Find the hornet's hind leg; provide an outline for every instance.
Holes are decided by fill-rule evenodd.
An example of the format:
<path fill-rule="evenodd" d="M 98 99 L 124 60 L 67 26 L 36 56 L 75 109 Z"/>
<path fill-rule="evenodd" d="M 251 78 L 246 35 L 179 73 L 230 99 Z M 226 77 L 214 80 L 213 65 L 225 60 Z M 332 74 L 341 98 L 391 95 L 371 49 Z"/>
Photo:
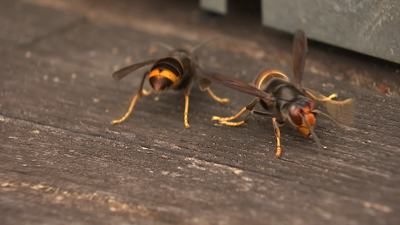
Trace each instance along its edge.
<path fill-rule="evenodd" d="M 184 118 L 184 124 L 186 128 L 190 128 L 190 126 L 188 122 L 188 116 L 189 100 L 189 93 L 188 95 L 185 91 L 185 103 Z"/>
<path fill-rule="evenodd" d="M 134 107 L 136 103 L 138 98 L 142 96 L 142 94 L 147 95 L 149 95 L 152 91 L 153 90 L 146 91 L 143 89 L 144 83 L 144 81 L 146 77 L 149 73 L 150 72 L 146 72 L 143 76 L 140 87 L 137 93 L 134 97 L 131 103 L 130 107 L 128 111 L 121 119 L 117 120 L 113 120 L 111 123 L 111 124 L 115 124 L 123 122 L 125 120 L 126 120 L 133 110 Z"/>
<path fill-rule="evenodd" d="M 186 128 L 190 128 L 190 126 L 188 122 L 188 116 L 189 102 L 189 98 L 190 90 L 191 90 L 194 77 L 192 77 L 187 86 L 185 90 L 185 103 L 184 120 L 184 124 Z"/>

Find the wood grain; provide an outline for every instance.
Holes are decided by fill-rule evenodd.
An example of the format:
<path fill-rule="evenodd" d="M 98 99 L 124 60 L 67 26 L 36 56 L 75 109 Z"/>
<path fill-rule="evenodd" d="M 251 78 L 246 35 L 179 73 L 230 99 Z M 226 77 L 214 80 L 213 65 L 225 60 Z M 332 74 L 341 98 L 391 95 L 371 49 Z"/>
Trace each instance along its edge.
<path fill-rule="evenodd" d="M 211 115 L 232 116 L 252 98 L 215 85 L 211 86 L 218 96 L 231 98 L 230 104 L 218 103 L 195 87 L 191 93 L 189 115 L 190 129 L 185 129 L 183 123 L 183 93 L 170 91 L 157 95 L 143 96 L 128 119 L 120 125 L 111 125 L 110 121 L 123 115 L 129 106 L 129 100 L 138 87 L 144 69 L 135 73 L 117 83 L 110 77 L 115 68 L 166 54 L 162 49 L 148 53 L 152 42 L 161 41 L 177 47 L 197 44 L 193 40 L 177 35 L 156 35 L 116 21 L 90 19 L 85 15 L 67 8 L 53 8 L 48 5 L 9 0 L 4 2 L 1 11 L 15 11 L 16 18 L 3 17 L 1 36 L 0 89 L 0 220 L 4 224 L 130 224 L 364 224 L 395 224 L 399 223 L 400 183 L 400 144 L 399 140 L 400 122 L 397 111 L 400 104 L 399 97 L 390 96 L 328 76 L 307 71 L 304 75 L 306 85 L 325 94 L 336 92 L 343 99 L 350 97 L 356 98 L 356 121 L 341 134 L 329 121 L 319 118 L 316 132 L 326 148 L 323 155 L 318 155 L 315 143 L 292 129 L 282 130 L 283 155 L 281 159 L 275 158 L 275 138 L 270 120 L 253 115 L 249 124 L 235 128 L 215 125 Z M 275 50 L 258 59 L 251 52 L 235 51 L 234 44 L 241 44 L 241 38 L 251 38 L 221 24 L 221 33 L 237 38 L 228 45 L 214 43 L 198 51 L 204 65 L 249 82 L 259 72 L 267 67 L 281 69 L 289 73 L 291 65 L 279 59 L 279 55 L 290 55 L 291 39 L 284 39 L 268 47 Z M 287 43 L 288 49 L 277 49 L 281 43 Z M 195 2 L 184 5 L 195 11 Z M 206 20 L 198 29 L 208 26 L 210 22 Z M 305 64 L 319 63 L 317 57 Z M 28 36 L 23 36 L 28 28 L 32 31 Z M 121 1 L 133 5 L 136 1 Z M 175 12 L 165 11 L 165 17 Z M 317 47 L 310 46 L 310 54 Z M 177 7 L 181 1 L 172 1 Z M 86 1 L 73 1 L 78 5 Z M 8 28 L 14 24 L 20 28 Z M 100 1 L 106 6 L 109 1 Z M 192 16 L 188 10 L 185 16 Z"/>

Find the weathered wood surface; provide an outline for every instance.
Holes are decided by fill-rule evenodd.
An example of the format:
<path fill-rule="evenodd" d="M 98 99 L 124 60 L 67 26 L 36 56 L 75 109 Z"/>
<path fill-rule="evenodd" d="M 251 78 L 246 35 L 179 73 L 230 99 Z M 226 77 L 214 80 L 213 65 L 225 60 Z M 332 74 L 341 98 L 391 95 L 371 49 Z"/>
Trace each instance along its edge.
<path fill-rule="evenodd" d="M 219 35 L 223 40 L 209 45 L 198 52 L 205 65 L 250 82 L 259 71 L 266 68 L 276 68 L 290 73 L 291 36 L 245 24 L 254 20 L 246 14 L 221 18 L 202 14 L 196 9 L 197 1 L 171 1 L 168 9 L 162 1 L 149 2 L 141 1 L 91 1 L 35 1 L 5 0 L 0 3 L 0 142 L 0 224 L 305 224 L 398 224 L 400 197 L 400 121 L 398 114 L 400 99 L 365 87 L 371 82 L 388 85 L 395 94 L 399 84 L 395 66 L 356 55 L 347 56 L 340 50 L 327 51 L 324 46 L 310 44 L 310 55 L 306 65 L 305 84 L 326 94 L 336 92 L 343 98 L 356 98 L 356 123 L 341 133 L 325 120 L 319 119 L 316 132 L 326 148 L 323 155 L 318 155 L 313 141 L 292 130 L 282 130 L 283 155 L 281 159 L 275 158 L 275 138 L 270 120 L 254 116 L 248 125 L 235 128 L 215 125 L 210 119 L 212 115 L 230 116 L 242 108 L 251 98 L 215 85 L 211 86 L 219 96 L 231 98 L 231 103 L 225 105 L 215 102 L 206 94 L 194 88 L 191 95 L 189 114 L 190 129 L 185 129 L 183 123 L 183 93 L 171 92 L 143 97 L 128 120 L 120 125 L 110 126 L 110 121 L 123 115 L 129 104 L 129 99 L 137 88 L 141 77 L 141 71 L 117 83 L 110 77 L 114 67 L 127 65 L 126 60 L 134 62 L 165 54 L 161 49 L 149 51 L 152 41 L 161 41 L 174 46 L 194 45 L 197 41 Z"/>

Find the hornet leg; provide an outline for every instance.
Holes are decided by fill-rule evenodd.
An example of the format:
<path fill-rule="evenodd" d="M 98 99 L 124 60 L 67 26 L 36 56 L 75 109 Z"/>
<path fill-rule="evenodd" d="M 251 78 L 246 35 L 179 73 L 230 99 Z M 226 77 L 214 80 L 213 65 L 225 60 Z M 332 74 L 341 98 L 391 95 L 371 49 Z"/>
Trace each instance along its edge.
<path fill-rule="evenodd" d="M 189 100 L 189 94 L 188 96 L 185 92 L 185 104 L 184 119 L 184 124 L 186 128 L 190 128 L 190 126 L 188 122 L 188 116 Z"/>
<path fill-rule="evenodd" d="M 147 96 L 151 94 L 153 90 L 154 89 L 149 89 L 151 90 L 147 91 L 144 89 L 143 88 L 142 93 L 143 95 Z"/>
<path fill-rule="evenodd" d="M 259 101 L 259 98 L 255 98 L 249 105 L 242 109 L 239 113 L 234 116 L 226 118 L 222 118 L 214 116 L 212 119 L 213 120 L 219 120 L 219 123 L 230 126 L 239 126 L 243 124 L 248 122 L 249 119 L 252 114 L 252 110 Z M 227 121 L 233 120 L 237 118 L 245 112 L 247 110 L 251 111 L 250 112 L 246 117 L 245 120 L 238 122 L 229 122 Z"/>
<path fill-rule="evenodd" d="M 188 117 L 189 101 L 189 96 L 192 85 L 193 79 L 193 77 L 186 88 L 185 93 L 185 103 L 184 120 L 184 124 L 186 128 L 190 128 L 190 126 L 188 122 Z"/>
<path fill-rule="evenodd" d="M 130 107 L 128 111 L 121 119 L 117 120 L 113 120 L 111 123 L 111 124 L 115 124 L 123 122 L 125 120 L 126 120 L 133 110 L 134 107 L 136 103 L 138 98 L 141 97 L 144 90 L 143 89 L 144 81 L 146 77 L 149 73 L 150 72 L 146 72 L 143 76 L 140 87 L 137 93 L 134 97 L 131 103 Z M 146 93 L 148 93 L 147 91 Z"/>
<path fill-rule="evenodd" d="M 282 153 L 281 146 L 281 144 L 280 137 L 281 139 L 279 124 L 276 118 L 272 118 L 273 125 L 277 141 L 276 156 L 276 157 L 280 157 Z"/>
<path fill-rule="evenodd" d="M 210 89 L 208 86 L 207 88 L 202 91 L 208 91 L 208 92 L 211 96 L 212 98 L 219 102 L 224 103 L 229 102 L 229 99 L 227 98 L 220 98 L 215 95 Z"/>
<path fill-rule="evenodd" d="M 317 97 L 310 92 L 308 91 L 306 91 L 307 95 L 309 95 L 313 100 L 320 101 L 331 101 L 333 98 L 337 98 L 339 96 L 336 94 L 332 94 L 328 97 L 323 96 L 320 98 Z"/>

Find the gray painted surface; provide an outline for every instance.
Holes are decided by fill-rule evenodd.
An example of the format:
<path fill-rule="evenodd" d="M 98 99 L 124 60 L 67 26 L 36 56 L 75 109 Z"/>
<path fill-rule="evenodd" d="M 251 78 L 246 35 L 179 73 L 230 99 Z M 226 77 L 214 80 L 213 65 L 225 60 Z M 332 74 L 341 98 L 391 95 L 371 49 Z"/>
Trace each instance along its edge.
<path fill-rule="evenodd" d="M 341 0 L 326 1 L 310 0 L 304 1 L 282 0 L 278 1 L 262 0 L 262 19 L 263 25 L 284 31 L 291 32 L 299 28 L 305 30 L 309 38 L 377 57 L 395 62 L 400 63 L 400 30 L 397 28 L 400 21 L 400 5 L 398 1 L 390 0 L 355 1 Z"/>
<path fill-rule="evenodd" d="M 227 14 L 227 0 L 200 0 L 200 7 L 205 10 L 213 12 L 224 15 Z"/>
<path fill-rule="evenodd" d="M 262 0 L 262 25 L 283 31 L 292 33 L 297 29 L 301 29 L 305 30 L 309 38 L 351 50 L 398 63 L 400 63 L 400 29 L 398 29 L 400 21 L 400 5 L 399 1 L 393 0 L 376 0 L 364 1 L 334 0 L 330 1 L 310 0 L 303 1 L 295 0 Z M 200 8 L 220 14 L 227 14 L 227 0 L 200 0 Z"/>

